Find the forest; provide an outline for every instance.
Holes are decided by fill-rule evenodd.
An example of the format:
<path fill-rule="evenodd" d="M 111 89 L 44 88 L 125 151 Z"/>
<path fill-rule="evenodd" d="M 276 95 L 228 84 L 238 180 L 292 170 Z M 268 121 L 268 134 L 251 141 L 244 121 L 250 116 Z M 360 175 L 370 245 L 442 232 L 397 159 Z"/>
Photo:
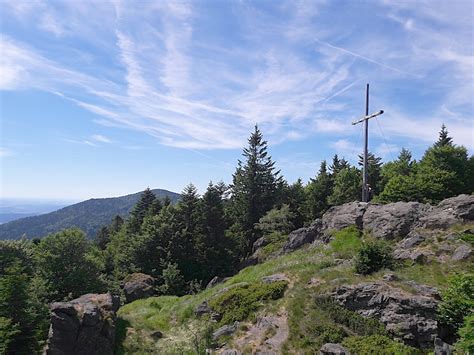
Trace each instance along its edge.
<path fill-rule="evenodd" d="M 329 161 L 323 161 L 314 177 L 306 185 L 300 180 L 290 183 L 285 180 L 268 151 L 268 145 L 257 125 L 250 136 L 232 177 L 232 183 L 210 182 L 202 197 L 192 183 L 185 187 L 178 202 L 157 198 L 150 189 L 146 189 L 128 217 L 123 220 L 119 215 L 100 229 L 95 239 L 90 241 L 80 229 L 69 229 L 34 240 L 0 240 L 0 353 L 38 353 L 44 345 L 49 325 L 48 306 L 51 302 L 69 300 L 86 293 L 110 291 L 119 294 L 123 280 L 131 273 L 139 272 L 154 276 L 158 281 L 157 289 L 160 295 L 182 295 L 198 293 L 214 276 L 227 276 L 235 274 L 252 253 L 254 243 L 263 235 L 277 245 L 293 230 L 308 225 L 331 207 L 360 199 L 361 187 L 361 159 L 356 167 L 337 154 Z M 415 201 L 434 204 L 448 197 L 474 193 L 474 156 L 469 156 L 467 149 L 456 144 L 443 124 L 438 138 L 425 152 L 420 160 L 415 160 L 409 150 L 402 149 L 396 160 L 383 163 L 381 158 L 370 152 L 368 163 L 372 202 L 382 204 L 400 201 Z"/>

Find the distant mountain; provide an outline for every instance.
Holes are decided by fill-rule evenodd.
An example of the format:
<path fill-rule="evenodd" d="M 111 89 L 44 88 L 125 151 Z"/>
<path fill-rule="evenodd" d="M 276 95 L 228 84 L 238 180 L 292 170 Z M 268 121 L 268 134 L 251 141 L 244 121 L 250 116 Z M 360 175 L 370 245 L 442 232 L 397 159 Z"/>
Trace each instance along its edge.
<path fill-rule="evenodd" d="M 100 227 L 111 223 L 112 219 L 115 215 L 126 217 L 138 200 L 142 192 L 119 197 L 92 199 L 71 205 L 50 213 L 23 218 L 0 225 L 0 239 L 17 239 L 24 235 L 28 238 L 42 237 L 50 233 L 54 233 L 66 228 L 77 227 L 83 230 L 89 238 L 93 238 Z M 162 199 L 167 195 L 173 203 L 178 200 L 180 195 L 176 193 L 160 189 L 153 190 L 156 197 Z"/>
<path fill-rule="evenodd" d="M 67 201 L 57 200 L 30 199 L 20 198 L 0 198 L 0 224 L 5 223 L 22 218 L 39 215 L 52 212 L 77 202 L 71 200 Z"/>

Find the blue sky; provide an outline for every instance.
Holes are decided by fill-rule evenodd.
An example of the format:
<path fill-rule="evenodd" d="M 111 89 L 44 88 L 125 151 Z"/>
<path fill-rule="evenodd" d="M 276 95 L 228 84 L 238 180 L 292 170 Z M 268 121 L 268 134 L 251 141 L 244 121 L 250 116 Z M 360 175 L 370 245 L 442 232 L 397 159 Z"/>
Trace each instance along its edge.
<path fill-rule="evenodd" d="M 351 122 L 364 114 L 365 83 L 371 84 L 370 112 L 385 109 L 385 114 L 370 123 L 370 149 L 387 160 L 395 158 L 401 147 L 409 148 L 417 159 L 435 139 L 443 121 L 456 141 L 473 151 L 474 78 L 473 41 L 473 5 L 471 1 L 337 1 L 208 0 L 204 1 L 81 1 L 1 0 L 0 68 L 1 128 L 0 159 L 2 197 L 73 199 L 115 196 L 142 190 L 147 186 L 179 191 L 191 181 L 202 191 L 210 180 L 229 182 L 250 131 L 257 122 L 270 144 L 270 152 L 290 183 L 300 177 L 306 181 L 315 174 L 321 161 L 337 153 L 354 162 L 362 146 L 362 126 L 351 126 Z"/>

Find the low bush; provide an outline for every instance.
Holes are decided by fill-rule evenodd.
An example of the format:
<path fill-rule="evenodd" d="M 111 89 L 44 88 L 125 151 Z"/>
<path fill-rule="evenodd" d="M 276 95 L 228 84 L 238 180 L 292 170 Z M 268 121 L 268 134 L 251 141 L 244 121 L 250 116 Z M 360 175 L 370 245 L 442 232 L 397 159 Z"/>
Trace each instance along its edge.
<path fill-rule="evenodd" d="M 384 268 L 389 268 L 393 267 L 394 263 L 391 247 L 384 241 L 380 240 L 369 240 L 363 244 L 357 254 L 355 266 L 355 271 L 360 274 L 367 275 L 377 271 Z"/>
<path fill-rule="evenodd" d="M 318 296 L 315 301 L 317 307 L 326 313 L 331 320 L 338 324 L 343 325 L 356 334 L 361 335 L 371 335 L 376 334 L 381 335 L 385 335 L 386 333 L 385 327 L 378 321 L 374 319 L 364 317 L 337 304 L 335 301 L 328 297 L 324 296 Z"/>
<path fill-rule="evenodd" d="M 282 297 L 287 286 L 287 281 L 278 281 L 271 283 L 263 283 L 261 282 L 253 284 L 234 287 L 218 296 L 209 303 L 211 308 L 222 315 L 221 324 L 228 324 L 237 321 L 245 320 L 249 315 L 257 310 L 260 306 L 262 301 L 267 300 L 275 300 Z"/>
<path fill-rule="evenodd" d="M 399 355 L 420 354 L 420 351 L 414 348 L 405 345 L 386 336 L 380 335 L 372 335 L 368 336 L 355 336 L 347 337 L 341 344 L 348 349 L 353 354 L 358 354 L 388 355 Z"/>
<path fill-rule="evenodd" d="M 459 341 L 455 344 L 455 348 L 459 353 L 464 354 L 474 354 L 474 314 L 465 317 L 464 321 L 464 325 L 460 328 L 458 333 L 459 335 Z"/>
<path fill-rule="evenodd" d="M 439 306 L 438 311 L 438 316 L 441 323 L 452 327 L 456 330 L 460 328 L 463 324 L 464 318 L 467 315 L 471 314 L 474 308 L 474 273 L 463 273 L 453 276 L 450 280 L 449 285 L 442 294 L 442 301 Z"/>

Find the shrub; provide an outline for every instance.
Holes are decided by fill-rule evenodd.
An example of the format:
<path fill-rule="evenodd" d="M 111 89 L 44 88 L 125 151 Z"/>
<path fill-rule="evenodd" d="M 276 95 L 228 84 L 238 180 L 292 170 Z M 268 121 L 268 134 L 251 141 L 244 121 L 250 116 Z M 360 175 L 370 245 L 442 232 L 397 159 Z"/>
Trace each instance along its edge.
<path fill-rule="evenodd" d="M 383 325 L 377 320 L 370 318 L 366 318 L 337 304 L 334 300 L 325 296 L 321 296 L 316 298 L 315 302 L 317 307 L 329 316 L 335 323 L 344 325 L 346 327 L 351 331 L 359 335 L 371 335 L 376 334 L 381 335 L 385 335 L 386 331 Z"/>
<path fill-rule="evenodd" d="M 460 238 L 462 240 L 473 245 L 474 245 L 474 234 L 470 233 L 465 233 L 467 234 L 463 234 Z"/>
<path fill-rule="evenodd" d="M 465 317 L 463 327 L 460 328 L 458 333 L 460 337 L 458 341 L 455 345 L 455 349 L 460 353 L 464 354 L 474 354 L 474 314 Z"/>
<path fill-rule="evenodd" d="M 452 327 L 456 330 L 460 328 L 463 324 L 464 316 L 472 313 L 474 306 L 474 273 L 464 273 L 462 274 L 458 274 L 452 277 L 448 287 L 442 294 L 442 301 L 438 309 L 438 313 L 441 323 Z"/>
<path fill-rule="evenodd" d="M 246 319 L 250 314 L 257 310 L 260 305 L 261 301 L 268 300 L 275 300 L 282 297 L 287 285 L 287 281 L 279 281 L 267 284 L 259 282 L 254 284 L 248 285 L 237 286 L 223 293 L 210 301 L 210 307 L 214 310 L 222 315 L 221 323 L 226 324 Z"/>
<path fill-rule="evenodd" d="M 398 355 L 419 354 L 420 351 L 405 345 L 386 336 L 378 335 L 372 335 L 368 336 L 352 336 L 345 339 L 341 344 L 354 354 L 363 354 L 386 355 Z"/>
<path fill-rule="evenodd" d="M 390 246 L 386 242 L 379 240 L 370 240 L 362 245 L 361 249 L 358 252 L 356 259 L 355 268 L 356 272 L 362 274 L 367 275 L 377 271 L 383 268 L 391 268 L 394 262 L 393 259 Z"/>

